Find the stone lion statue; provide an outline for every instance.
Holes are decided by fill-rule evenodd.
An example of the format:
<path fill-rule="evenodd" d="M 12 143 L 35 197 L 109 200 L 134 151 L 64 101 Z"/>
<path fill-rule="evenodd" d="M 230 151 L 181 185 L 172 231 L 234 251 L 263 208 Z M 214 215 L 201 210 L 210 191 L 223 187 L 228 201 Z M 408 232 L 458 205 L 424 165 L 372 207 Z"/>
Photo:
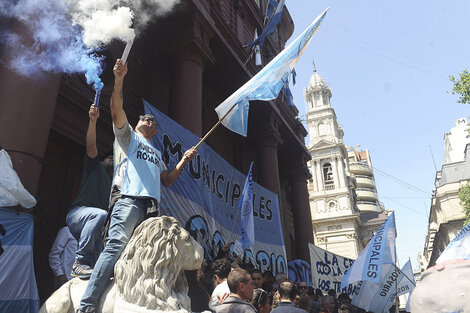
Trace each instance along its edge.
<path fill-rule="evenodd" d="M 179 312 L 184 313 L 190 311 L 190 300 L 188 294 L 188 286 L 183 270 L 194 270 L 200 267 L 203 259 L 203 249 L 173 217 L 164 216 L 147 219 L 136 228 L 133 235 L 114 268 L 115 277 L 109 284 L 101 299 L 100 309 L 103 313 L 136 312 L 142 313 L 159 312 Z M 60 287 L 44 304 L 40 309 L 40 313 L 71 313 L 76 312 L 88 282 L 75 278 Z"/>

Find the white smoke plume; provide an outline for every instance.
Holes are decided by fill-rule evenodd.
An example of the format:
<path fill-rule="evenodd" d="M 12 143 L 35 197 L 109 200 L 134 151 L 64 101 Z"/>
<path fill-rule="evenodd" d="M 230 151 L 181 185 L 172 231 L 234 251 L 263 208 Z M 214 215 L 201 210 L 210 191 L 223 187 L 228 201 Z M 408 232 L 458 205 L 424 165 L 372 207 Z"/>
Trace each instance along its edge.
<path fill-rule="evenodd" d="M 108 44 L 114 39 L 119 39 L 126 42 L 135 38 L 135 28 L 141 29 L 147 25 L 152 19 L 169 13 L 180 0 L 12 0 L 0 1 L 0 18 L 14 18 L 25 24 L 32 36 L 34 42 L 30 44 L 23 41 L 21 36 L 11 31 L 0 32 L 0 44 L 6 45 L 12 53 L 6 57 L 2 56 L 1 62 L 7 63 L 10 67 L 21 74 L 29 76 L 43 72 L 70 73 L 85 73 L 88 82 L 97 90 L 102 89 L 102 83 L 99 77 L 102 71 L 102 58 L 93 53 Z"/>

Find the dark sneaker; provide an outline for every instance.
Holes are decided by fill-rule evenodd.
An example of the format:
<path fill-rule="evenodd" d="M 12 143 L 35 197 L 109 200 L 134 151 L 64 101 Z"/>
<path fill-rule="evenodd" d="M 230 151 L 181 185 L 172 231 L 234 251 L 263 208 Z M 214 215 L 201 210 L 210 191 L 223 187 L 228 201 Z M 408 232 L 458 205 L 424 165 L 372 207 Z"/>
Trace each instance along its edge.
<path fill-rule="evenodd" d="M 89 306 L 87 307 L 83 310 L 83 311 L 79 309 L 77 309 L 76 313 L 97 313 L 97 310 L 95 306 Z"/>
<path fill-rule="evenodd" d="M 76 263 L 78 262 L 75 262 L 72 267 L 71 276 L 74 277 L 78 277 L 81 279 L 89 279 L 93 271 L 93 269 L 87 265 Z M 87 312 L 89 311 L 84 311 Z"/>

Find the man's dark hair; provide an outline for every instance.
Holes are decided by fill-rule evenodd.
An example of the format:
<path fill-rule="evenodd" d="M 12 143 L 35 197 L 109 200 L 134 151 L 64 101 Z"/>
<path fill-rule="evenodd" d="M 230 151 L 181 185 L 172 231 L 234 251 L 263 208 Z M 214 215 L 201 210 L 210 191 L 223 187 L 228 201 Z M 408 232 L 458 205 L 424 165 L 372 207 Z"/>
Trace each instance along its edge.
<path fill-rule="evenodd" d="M 295 284 L 289 281 L 284 281 L 286 282 L 282 282 L 279 287 L 279 294 L 282 300 L 283 299 L 287 299 L 294 300 L 297 294 L 297 288 Z"/>
<path fill-rule="evenodd" d="M 328 291 L 328 295 L 334 297 L 336 297 L 336 293 L 335 289 L 331 289 Z"/>
<path fill-rule="evenodd" d="M 243 269 L 239 268 L 238 269 L 234 269 L 230 272 L 228 276 L 227 283 L 229 287 L 231 293 L 233 293 L 237 294 L 238 292 L 238 288 L 240 283 L 248 283 L 251 277 L 250 276 L 249 272 Z"/>
<path fill-rule="evenodd" d="M 261 274 L 262 276 L 262 272 L 258 269 L 254 269 L 251 271 L 251 275 L 257 273 Z"/>
<path fill-rule="evenodd" d="M 315 294 L 315 290 L 312 286 L 308 286 L 307 293 L 307 295 L 312 296 L 316 295 Z"/>
<path fill-rule="evenodd" d="M 224 258 L 225 259 L 219 259 L 213 262 L 215 263 L 212 264 L 212 268 L 215 276 L 216 274 L 220 279 L 224 279 L 227 278 L 231 270 L 231 265 L 230 261 Z"/>

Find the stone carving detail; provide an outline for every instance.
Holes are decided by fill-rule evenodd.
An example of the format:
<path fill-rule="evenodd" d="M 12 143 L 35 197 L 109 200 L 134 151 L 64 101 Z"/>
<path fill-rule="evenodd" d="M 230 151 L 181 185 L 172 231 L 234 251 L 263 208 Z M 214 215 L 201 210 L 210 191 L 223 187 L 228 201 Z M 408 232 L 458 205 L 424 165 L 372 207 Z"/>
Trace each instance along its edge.
<path fill-rule="evenodd" d="M 137 228 L 127 246 L 115 266 L 115 278 L 110 283 L 102 298 L 99 312 L 108 313 L 132 312 L 136 313 L 165 312 L 176 312 L 183 313 L 190 312 L 190 300 L 188 296 L 188 286 L 183 270 L 194 270 L 200 267 L 203 259 L 203 249 L 173 217 L 163 216 L 146 220 Z M 88 282 L 75 278 L 63 285 L 47 300 L 41 308 L 40 313 L 58 313 L 75 312 L 78 307 L 81 297 L 85 290 Z"/>

